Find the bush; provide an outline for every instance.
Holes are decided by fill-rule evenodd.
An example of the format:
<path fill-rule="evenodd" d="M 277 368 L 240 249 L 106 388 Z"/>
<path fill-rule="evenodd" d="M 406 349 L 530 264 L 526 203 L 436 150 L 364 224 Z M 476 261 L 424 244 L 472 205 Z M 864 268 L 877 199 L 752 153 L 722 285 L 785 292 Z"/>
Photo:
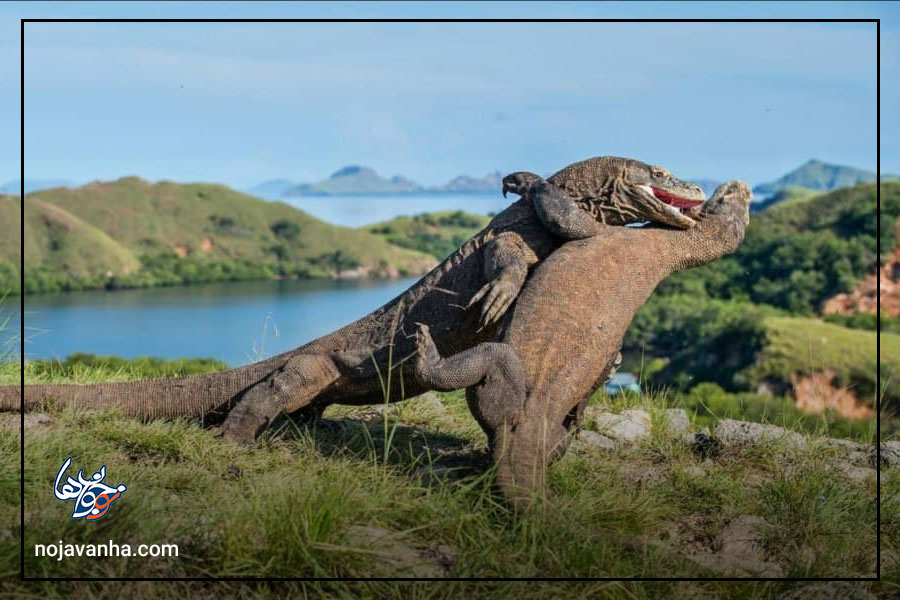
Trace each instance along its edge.
<path fill-rule="evenodd" d="M 666 297 L 654 296 L 637 314 L 623 341 L 623 349 L 630 354 L 638 353 L 655 357 L 670 357 L 665 367 L 645 374 L 647 379 L 655 385 L 670 385 L 686 390 L 698 382 L 713 382 L 730 391 L 752 389 L 753 382 L 749 381 L 745 369 L 753 363 L 767 340 L 763 318 L 774 310 L 744 302 L 720 300 L 698 301 L 695 296 L 675 295 Z"/>
<path fill-rule="evenodd" d="M 850 315 L 839 315 L 835 314 L 823 316 L 823 319 L 827 322 L 850 328 L 868 330 L 874 331 L 878 329 L 877 325 L 876 314 L 858 313 Z M 881 332 L 900 333 L 900 319 L 882 312 L 880 316 Z"/>
<path fill-rule="evenodd" d="M 271 225 L 270 228 L 274 235 L 277 237 L 288 240 L 293 240 L 299 237 L 301 231 L 299 225 L 294 222 L 286 220 L 279 220 Z"/>

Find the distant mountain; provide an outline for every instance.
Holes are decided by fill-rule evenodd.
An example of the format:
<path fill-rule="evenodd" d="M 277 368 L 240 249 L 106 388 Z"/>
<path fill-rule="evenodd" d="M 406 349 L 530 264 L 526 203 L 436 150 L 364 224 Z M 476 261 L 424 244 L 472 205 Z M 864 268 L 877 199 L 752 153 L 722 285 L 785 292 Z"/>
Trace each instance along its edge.
<path fill-rule="evenodd" d="M 59 179 L 33 180 L 25 179 L 24 193 L 28 194 L 35 191 L 59 187 L 72 187 L 73 183 L 71 181 Z M 8 182 L 0 186 L 0 193 L 14 195 L 19 195 L 21 190 L 21 180 L 16 179 Z"/>
<path fill-rule="evenodd" d="M 265 181 L 247 190 L 248 194 L 264 198 L 274 199 L 283 196 L 286 191 L 297 185 L 298 183 L 282 178 Z"/>
<path fill-rule="evenodd" d="M 480 193 L 497 192 L 501 190 L 503 176 L 499 170 L 479 178 L 463 175 L 456 177 L 446 184 L 442 186 L 438 186 L 430 189 L 430 191 L 443 192 L 472 193 Z"/>
<path fill-rule="evenodd" d="M 291 187 L 284 192 L 284 196 L 316 196 L 407 193 L 424 191 L 424 187 L 417 183 L 398 175 L 388 179 L 381 176 L 371 168 L 357 165 L 351 165 L 342 168 L 332 174 L 328 179 L 313 183 L 302 184 Z"/>
<path fill-rule="evenodd" d="M 820 191 L 828 191 L 843 187 L 853 186 L 862 183 L 868 183 L 876 181 L 876 173 L 853 167 L 829 164 L 813 159 L 778 179 L 774 181 L 757 185 L 753 189 L 753 194 L 765 197 L 770 196 L 783 189 L 790 186 L 800 187 Z M 896 178 L 896 176 L 882 174 L 882 180 Z"/>
<path fill-rule="evenodd" d="M 500 191 L 502 175 L 498 170 L 481 177 L 459 175 L 443 185 L 426 187 L 401 175 L 385 178 L 369 167 L 357 165 L 348 165 L 335 172 L 327 179 L 313 183 L 295 184 L 286 179 L 277 179 L 264 182 L 247 191 L 252 194 L 266 198 L 274 199 L 295 196 L 330 196 L 351 195 L 423 193 L 494 193 Z"/>

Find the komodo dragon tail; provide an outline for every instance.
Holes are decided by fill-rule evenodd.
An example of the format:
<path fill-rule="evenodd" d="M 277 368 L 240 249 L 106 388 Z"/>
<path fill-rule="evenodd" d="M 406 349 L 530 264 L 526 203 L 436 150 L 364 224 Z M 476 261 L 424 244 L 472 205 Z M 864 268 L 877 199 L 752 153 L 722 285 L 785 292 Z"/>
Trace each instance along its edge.
<path fill-rule="evenodd" d="M 29 412 L 49 408 L 75 407 L 93 409 L 116 408 L 125 415 L 142 419 L 186 417 L 214 422 L 222 418 L 243 390 L 264 379 L 286 362 L 287 356 L 281 355 L 267 360 L 223 372 L 174 378 L 95 384 L 58 384 L 28 385 L 24 386 L 25 410 Z M 21 411 L 21 385 L 0 386 L 0 412 Z"/>

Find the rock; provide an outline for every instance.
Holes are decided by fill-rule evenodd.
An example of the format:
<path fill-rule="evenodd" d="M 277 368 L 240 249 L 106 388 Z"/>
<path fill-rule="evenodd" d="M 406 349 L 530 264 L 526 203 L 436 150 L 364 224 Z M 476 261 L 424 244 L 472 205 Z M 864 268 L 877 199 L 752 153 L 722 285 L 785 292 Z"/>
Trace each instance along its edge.
<path fill-rule="evenodd" d="M 796 447 L 804 445 L 805 441 L 804 437 L 797 433 L 776 426 L 757 423 L 740 421 L 729 419 L 722 419 L 717 425 L 714 433 L 716 438 L 726 445 L 732 445 L 745 446 L 768 442 L 783 442 L 790 446 Z"/>
<path fill-rule="evenodd" d="M 665 411 L 666 425 L 668 429 L 672 434 L 683 437 L 686 434 L 690 434 L 690 420 L 685 410 L 683 409 L 668 409 Z"/>
<path fill-rule="evenodd" d="M 585 412 L 585 417 L 594 421 L 597 428 L 600 432 L 616 440 L 626 442 L 635 442 L 649 437 L 651 425 L 650 416 L 646 411 L 639 409 L 632 409 L 626 410 L 619 414 L 604 412 L 588 407 Z"/>
<path fill-rule="evenodd" d="M 621 481 L 630 487 L 639 487 L 650 486 L 662 483 L 670 479 L 671 474 L 671 470 L 666 464 L 658 465 L 642 463 L 638 464 L 626 463 L 620 471 L 619 476 Z"/>
<path fill-rule="evenodd" d="M 49 415 L 41 413 L 26 413 L 24 416 L 24 425 L 25 429 L 31 429 L 42 426 L 47 427 L 53 424 L 53 419 Z M 0 426 L 5 429 L 19 430 L 21 424 L 21 417 L 20 413 L 7 413 L 0 416 Z"/>
<path fill-rule="evenodd" d="M 849 479 L 858 483 L 862 483 L 870 479 L 875 479 L 877 474 L 875 469 L 868 467 L 855 465 L 845 460 L 835 460 L 830 463 L 833 469 Z"/>
<path fill-rule="evenodd" d="M 428 548 L 420 548 L 401 539 L 392 531 L 377 526 L 350 526 L 347 532 L 347 542 L 352 545 L 361 547 L 372 553 L 374 570 L 381 573 L 397 576 L 418 577 L 422 578 L 445 577 L 456 562 L 457 554 L 453 548 L 443 544 Z"/>
<path fill-rule="evenodd" d="M 900 464 L 900 441 L 887 441 L 881 443 L 881 461 L 884 466 L 895 466 Z"/>
<path fill-rule="evenodd" d="M 53 420 L 49 415 L 39 413 L 35 414 L 28 414 L 24 415 L 24 424 L 26 429 L 42 426 L 48 426 L 52 424 Z"/>
<path fill-rule="evenodd" d="M 841 459 L 858 466 L 869 466 L 873 464 L 874 450 L 874 445 L 865 445 L 853 442 L 849 440 L 828 438 L 824 440 L 827 447 L 839 450 Z"/>
<path fill-rule="evenodd" d="M 606 450 L 616 450 L 616 442 L 612 439 L 606 436 L 590 430 L 579 430 L 570 448 L 574 452 L 578 452 L 588 448 L 600 448 Z"/>
<path fill-rule="evenodd" d="M 751 515 L 740 515 L 730 521 L 718 538 L 717 551 L 691 554 L 685 557 L 713 571 L 730 575 L 764 577 L 783 577 L 783 571 L 779 565 L 764 561 L 765 555 L 760 530 L 768 524 L 762 517 Z"/>

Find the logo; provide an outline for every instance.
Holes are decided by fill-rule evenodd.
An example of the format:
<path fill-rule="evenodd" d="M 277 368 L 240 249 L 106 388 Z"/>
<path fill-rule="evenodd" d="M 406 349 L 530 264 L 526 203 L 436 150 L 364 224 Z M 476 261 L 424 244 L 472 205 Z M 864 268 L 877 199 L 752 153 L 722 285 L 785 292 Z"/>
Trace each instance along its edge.
<path fill-rule="evenodd" d="M 77 475 L 77 480 L 68 475 L 64 484 L 60 487 L 60 483 L 66 471 L 73 461 L 70 456 L 63 464 L 56 477 L 54 488 L 55 497 L 62 501 L 74 500 L 74 507 L 71 518 L 75 519 L 96 520 L 105 516 L 112 502 L 119 498 L 127 489 L 123 483 L 113 488 L 102 482 L 106 475 L 106 465 L 102 466 L 99 472 L 94 473 L 90 479 L 85 479 L 81 468 Z"/>

